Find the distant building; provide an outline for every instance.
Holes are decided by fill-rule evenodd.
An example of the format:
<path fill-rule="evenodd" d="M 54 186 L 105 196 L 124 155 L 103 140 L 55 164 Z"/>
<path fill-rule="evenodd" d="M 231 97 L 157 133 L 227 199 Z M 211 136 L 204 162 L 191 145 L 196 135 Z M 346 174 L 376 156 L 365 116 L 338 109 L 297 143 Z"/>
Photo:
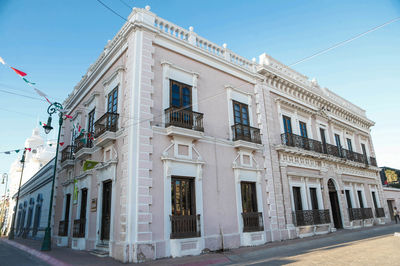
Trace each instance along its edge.
<path fill-rule="evenodd" d="M 24 169 L 21 183 L 21 187 L 29 180 L 44 166 L 49 163 L 49 162 L 55 155 L 56 146 L 54 141 L 49 141 L 45 142 L 43 138 L 40 135 L 40 128 L 34 128 L 32 134 L 30 137 L 26 139 L 24 147 L 31 150 L 26 152 Z M 21 158 L 19 156 L 12 164 L 10 168 L 9 175 L 9 195 L 15 200 L 11 200 L 9 204 L 9 211 L 7 219 L 7 232 L 9 232 L 15 207 L 15 201 L 21 176 L 22 166 L 21 161 L 20 163 Z M 20 151 L 21 157 L 23 151 Z"/>
<path fill-rule="evenodd" d="M 15 228 L 15 235 L 25 238 L 38 238 L 40 239 L 44 237 L 45 228 L 47 227 L 52 180 L 55 160 L 53 159 L 40 169 L 37 173 L 21 186 L 18 210 L 16 217 Z M 14 194 L 12 200 L 16 201 L 17 194 Z"/>
<path fill-rule="evenodd" d="M 388 206 L 391 219 L 394 220 L 393 212 L 393 208 L 396 207 L 398 208 L 396 209 L 400 209 L 400 170 L 398 169 L 387 167 L 381 167 L 380 175 L 383 187 L 384 196 Z"/>

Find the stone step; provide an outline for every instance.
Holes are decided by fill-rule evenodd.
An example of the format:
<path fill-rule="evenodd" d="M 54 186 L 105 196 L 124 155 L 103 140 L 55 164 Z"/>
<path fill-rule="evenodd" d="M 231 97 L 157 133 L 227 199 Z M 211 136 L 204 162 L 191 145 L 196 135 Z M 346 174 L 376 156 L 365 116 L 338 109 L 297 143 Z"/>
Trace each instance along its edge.
<path fill-rule="evenodd" d="M 94 255 L 98 257 L 107 257 L 109 256 L 109 252 L 107 249 L 107 251 L 100 249 L 94 249 L 90 251 L 90 254 Z"/>

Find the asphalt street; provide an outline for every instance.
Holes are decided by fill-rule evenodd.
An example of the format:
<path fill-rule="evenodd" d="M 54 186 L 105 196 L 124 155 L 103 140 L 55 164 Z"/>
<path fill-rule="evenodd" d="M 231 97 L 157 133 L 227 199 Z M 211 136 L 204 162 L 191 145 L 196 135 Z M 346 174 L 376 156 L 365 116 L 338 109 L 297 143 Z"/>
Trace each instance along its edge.
<path fill-rule="evenodd" d="M 0 243 L 0 266 L 47 266 L 48 264 L 38 259 L 23 251 L 6 244 L 7 243 L 1 242 Z"/>

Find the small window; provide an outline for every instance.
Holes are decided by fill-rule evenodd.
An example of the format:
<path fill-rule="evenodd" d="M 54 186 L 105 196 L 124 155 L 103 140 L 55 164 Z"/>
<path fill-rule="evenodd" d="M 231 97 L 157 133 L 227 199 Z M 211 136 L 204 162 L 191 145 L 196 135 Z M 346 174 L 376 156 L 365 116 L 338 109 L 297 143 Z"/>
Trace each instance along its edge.
<path fill-rule="evenodd" d="M 306 123 L 300 121 L 299 123 L 300 129 L 300 133 L 302 137 L 307 138 L 308 138 L 307 129 Z"/>
<path fill-rule="evenodd" d="M 95 116 L 95 109 L 93 109 L 88 115 L 88 125 L 87 132 L 92 133 L 94 132 L 94 124 L 95 120 L 94 122 Z"/>
<path fill-rule="evenodd" d="M 376 192 L 372 191 L 372 197 L 375 210 L 377 208 L 378 208 L 376 197 L 375 193 Z"/>
<path fill-rule="evenodd" d="M 335 139 L 336 145 L 339 149 L 341 146 L 340 136 L 337 134 L 333 135 L 335 136 Z"/>

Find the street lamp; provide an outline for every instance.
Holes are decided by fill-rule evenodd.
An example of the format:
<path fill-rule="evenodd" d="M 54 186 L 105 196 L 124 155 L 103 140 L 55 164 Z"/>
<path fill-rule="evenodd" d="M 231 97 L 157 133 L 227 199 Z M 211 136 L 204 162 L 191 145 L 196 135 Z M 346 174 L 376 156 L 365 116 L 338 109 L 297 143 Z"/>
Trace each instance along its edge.
<path fill-rule="evenodd" d="M 3 173 L 2 178 L 2 183 L 0 184 L 5 184 L 5 188 L 3 204 L 1 213 L 0 214 L 2 214 L 2 219 L 0 227 L 0 234 L 1 236 L 1 231 L 4 226 L 6 215 L 6 209 L 7 195 L 7 191 L 8 175 L 7 173 Z M 6 184 L 5 182 L 6 179 Z"/>
<path fill-rule="evenodd" d="M 55 179 L 57 166 L 57 161 L 59 146 L 61 129 L 63 122 L 63 114 L 62 112 L 63 108 L 60 103 L 54 102 L 48 107 L 47 111 L 49 115 L 47 124 L 43 126 L 46 134 L 49 134 L 53 128 L 51 125 L 52 118 L 51 116 L 58 111 L 59 113 L 59 128 L 57 142 L 55 158 L 53 175 L 52 182 L 52 187 L 51 191 L 49 211 L 47 228 L 45 230 L 45 235 L 42 243 L 41 250 L 44 251 L 51 251 L 51 222 L 52 210 L 54 190 Z"/>
<path fill-rule="evenodd" d="M 13 215 L 11 226 L 11 230 L 9 234 L 9 238 L 10 240 L 14 239 L 14 231 L 15 220 L 16 214 L 18 210 L 18 204 L 19 200 L 20 190 L 23 174 L 24 169 L 25 161 L 26 148 L 24 148 L 24 149 L 21 161 L 20 162 L 22 163 L 22 167 L 20 179 L 18 191 L 15 208 Z"/>

